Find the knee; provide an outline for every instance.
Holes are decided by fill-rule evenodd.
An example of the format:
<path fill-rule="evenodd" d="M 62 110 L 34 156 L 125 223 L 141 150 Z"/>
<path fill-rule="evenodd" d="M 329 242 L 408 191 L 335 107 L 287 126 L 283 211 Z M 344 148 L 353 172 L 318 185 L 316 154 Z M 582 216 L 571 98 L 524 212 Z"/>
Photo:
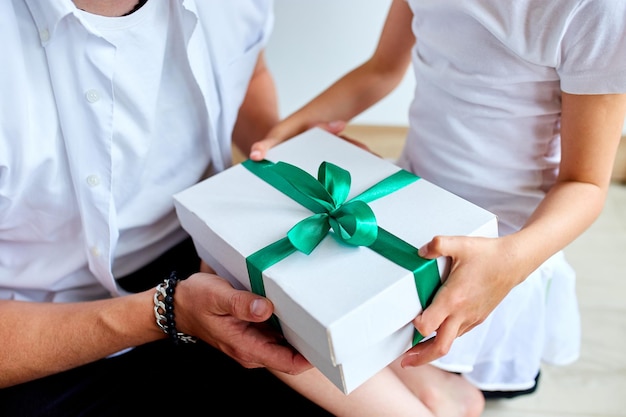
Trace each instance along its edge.
<path fill-rule="evenodd" d="M 465 381 L 463 384 L 452 384 L 444 389 L 431 385 L 425 388 L 420 394 L 419 398 L 428 409 L 437 417 L 480 417 L 483 413 L 485 405 L 485 400 L 483 394 L 477 389 Z"/>
<path fill-rule="evenodd" d="M 469 395 L 468 394 L 468 398 L 463 402 L 462 407 L 462 412 L 461 416 L 466 417 L 479 417 L 483 414 L 485 406 L 485 399 L 482 393 L 477 389 Z"/>

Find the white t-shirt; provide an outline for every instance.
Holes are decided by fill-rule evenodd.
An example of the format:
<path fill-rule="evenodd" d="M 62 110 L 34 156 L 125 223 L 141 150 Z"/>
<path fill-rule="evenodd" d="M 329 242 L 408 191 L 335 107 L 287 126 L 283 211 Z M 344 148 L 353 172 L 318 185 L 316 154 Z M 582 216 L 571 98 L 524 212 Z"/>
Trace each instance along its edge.
<path fill-rule="evenodd" d="M 399 164 L 419 175 L 497 214 L 501 234 L 507 234 L 519 229 L 555 182 L 560 158 L 560 127 L 561 91 L 576 94 L 626 93 L 626 1 L 619 0 L 407 0 L 414 14 L 412 25 L 417 41 L 413 53 L 413 67 L 416 79 L 415 97 L 409 109 L 410 129 Z M 575 288 L 575 274 L 560 251 L 513 289 L 483 323 L 455 340 L 449 352 L 432 364 L 461 374 L 482 390 L 525 390 L 533 387 L 542 362 L 568 365 L 580 355 L 580 321 Z"/>
<path fill-rule="evenodd" d="M 401 162 L 417 174 L 498 214 L 502 234 L 520 228 L 554 182 L 560 157 L 560 90 L 575 94 L 596 94 L 626 92 L 626 37 L 624 33 L 626 18 L 626 2 L 617 0 L 519 0 L 511 1 L 489 0 L 460 1 L 452 0 L 408 0 L 414 13 L 413 28 L 417 41 L 413 56 L 413 66 L 416 78 L 415 99 L 410 108 L 410 132 Z"/>
<path fill-rule="evenodd" d="M 49 2 L 23 1 L 0 2 L 0 35 L 6 45 L 0 71 L 0 298 L 45 301 L 69 301 L 103 297 L 120 293 L 113 279 L 136 269 L 185 237 L 174 213 L 172 195 L 196 182 L 207 173 L 220 171 L 230 165 L 232 128 L 261 48 L 267 43 L 273 21 L 271 1 L 238 2 L 179 0 L 150 1 L 130 16 L 113 18 L 91 15 L 77 9 L 71 0 Z"/>

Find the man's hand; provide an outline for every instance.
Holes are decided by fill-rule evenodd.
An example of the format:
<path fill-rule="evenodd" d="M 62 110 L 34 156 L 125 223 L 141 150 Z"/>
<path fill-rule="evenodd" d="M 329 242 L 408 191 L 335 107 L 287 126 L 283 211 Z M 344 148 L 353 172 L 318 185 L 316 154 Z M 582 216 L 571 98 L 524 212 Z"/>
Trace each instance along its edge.
<path fill-rule="evenodd" d="M 266 322 L 273 313 L 273 304 L 267 299 L 248 291 L 235 289 L 225 280 L 213 274 L 197 273 L 178 284 L 176 292 L 176 315 L 179 331 L 195 336 L 219 349 L 247 368 L 265 367 L 272 370 L 294 375 L 313 367 L 306 359 L 287 343 L 283 336 Z"/>

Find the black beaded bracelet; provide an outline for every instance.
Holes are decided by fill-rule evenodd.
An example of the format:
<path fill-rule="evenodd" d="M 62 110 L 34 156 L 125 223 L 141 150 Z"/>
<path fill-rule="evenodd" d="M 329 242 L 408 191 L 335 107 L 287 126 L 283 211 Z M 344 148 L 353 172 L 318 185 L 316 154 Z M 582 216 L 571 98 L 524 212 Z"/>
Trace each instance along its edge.
<path fill-rule="evenodd" d="M 154 312 L 157 324 L 170 338 L 177 345 L 179 341 L 185 343 L 195 343 L 198 338 L 177 331 L 174 312 L 174 292 L 179 279 L 174 270 L 162 283 L 158 284 L 153 298 L 154 302 Z"/>

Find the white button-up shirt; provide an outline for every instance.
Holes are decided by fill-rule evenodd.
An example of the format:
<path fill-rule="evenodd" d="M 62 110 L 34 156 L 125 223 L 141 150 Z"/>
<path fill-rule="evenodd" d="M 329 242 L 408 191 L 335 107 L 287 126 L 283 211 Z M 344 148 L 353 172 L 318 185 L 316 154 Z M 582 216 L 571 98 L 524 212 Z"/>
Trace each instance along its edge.
<path fill-rule="evenodd" d="M 0 67 L 0 121 L 0 298 L 45 301 L 72 301 L 120 294 L 113 278 L 133 271 L 185 236 L 176 219 L 171 195 L 197 182 L 205 173 L 221 171 L 230 164 L 232 129 L 259 52 L 268 40 L 272 23 L 272 1 L 236 2 L 217 0 L 151 0 L 137 12 L 122 18 L 107 18 L 82 12 L 69 0 L 54 1 L 21 0 L 0 2 L 0 34 L 5 42 Z"/>

